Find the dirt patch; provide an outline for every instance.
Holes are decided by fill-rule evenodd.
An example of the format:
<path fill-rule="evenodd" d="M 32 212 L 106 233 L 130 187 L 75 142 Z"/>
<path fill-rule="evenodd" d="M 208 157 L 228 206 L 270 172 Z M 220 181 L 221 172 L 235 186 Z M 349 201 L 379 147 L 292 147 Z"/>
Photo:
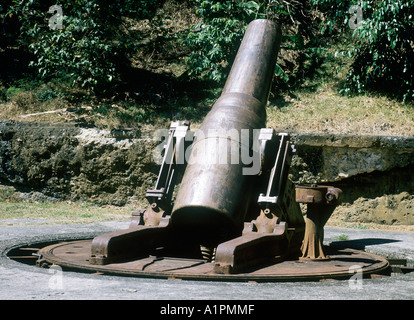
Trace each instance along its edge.
<path fill-rule="evenodd" d="M 361 197 L 356 200 L 351 204 L 346 204 L 337 208 L 332 216 L 332 220 L 341 220 L 345 222 L 357 222 L 372 223 L 384 225 L 414 225 L 414 195 L 412 195 L 407 192 L 403 192 L 399 194 L 384 195 L 373 199 L 369 199 Z"/>

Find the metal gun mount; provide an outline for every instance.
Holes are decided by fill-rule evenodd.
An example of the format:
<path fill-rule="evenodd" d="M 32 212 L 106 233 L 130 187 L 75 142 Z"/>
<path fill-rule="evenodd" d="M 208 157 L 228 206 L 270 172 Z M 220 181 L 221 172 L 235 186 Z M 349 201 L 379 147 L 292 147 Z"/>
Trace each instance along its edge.
<path fill-rule="evenodd" d="M 267 102 L 281 39 L 281 32 L 278 26 L 267 20 L 255 20 L 248 27 L 221 95 L 195 134 L 191 131 L 189 122 L 172 122 L 165 144 L 163 159 L 155 188 L 147 191 L 148 209 L 133 212 L 131 227 L 88 240 L 56 245 L 42 249 L 42 259 L 61 265 L 110 273 L 130 274 L 140 276 L 263 281 L 333 277 L 350 277 L 349 267 L 364 258 L 363 271 L 368 274 L 388 267 L 386 260 L 368 253 L 351 250 L 334 251 L 327 255 L 323 246 L 323 228 L 339 201 L 341 190 L 327 186 L 296 186 L 288 178 L 292 155 L 295 151 L 287 133 L 276 133 L 272 128 L 265 128 Z M 307 214 L 305 219 L 298 203 L 307 204 Z M 188 160 L 184 156 L 190 150 L 192 154 Z M 211 158 L 220 161 L 207 161 Z"/>

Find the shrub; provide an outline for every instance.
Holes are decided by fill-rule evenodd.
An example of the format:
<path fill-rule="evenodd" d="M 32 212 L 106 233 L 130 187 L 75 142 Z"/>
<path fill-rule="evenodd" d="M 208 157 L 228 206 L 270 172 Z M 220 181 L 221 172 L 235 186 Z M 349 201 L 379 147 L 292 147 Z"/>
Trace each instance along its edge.
<path fill-rule="evenodd" d="M 252 20 L 256 15 L 259 9 L 259 5 L 253 1 L 215 1 L 193 0 L 197 7 L 196 12 L 203 20 L 191 28 L 184 42 L 193 48 L 193 51 L 187 60 L 189 67 L 190 75 L 199 75 L 207 71 L 208 78 L 220 83 L 229 65 L 229 60 L 232 60 L 237 44 L 245 32 L 248 22 Z"/>
<path fill-rule="evenodd" d="M 72 0 L 34 1 L 16 0 L 9 10 L 9 15 L 17 15 L 20 22 L 20 43 L 34 53 L 35 58 L 30 65 L 36 69 L 42 78 L 60 77 L 70 79 L 74 84 L 82 86 L 94 91 L 100 90 L 113 81 L 117 74 L 117 58 L 133 49 L 137 39 L 131 38 L 128 32 L 128 21 L 124 18 L 131 17 L 138 19 L 150 17 L 159 3 L 155 0 L 143 0 L 139 1 L 127 0 L 117 0 L 112 2 L 85 0 Z M 60 6 L 62 12 L 61 21 L 56 10 L 48 11 L 52 5 Z"/>
<path fill-rule="evenodd" d="M 348 73 L 343 92 L 348 93 L 360 93 L 370 90 L 377 90 L 389 93 L 405 101 L 414 99 L 414 2 L 410 0 L 390 0 L 374 1 L 370 0 L 354 1 L 342 1 L 338 7 L 338 2 L 334 0 L 311 0 L 314 4 L 319 5 L 328 17 L 327 24 L 331 26 L 337 25 L 348 26 L 353 14 L 348 11 L 353 6 L 359 6 L 363 18 L 353 31 L 352 36 L 354 40 L 347 54 L 353 58 L 353 62 Z"/>
<path fill-rule="evenodd" d="M 189 67 L 189 74 L 195 76 L 204 76 L 217 82 L 221 82 L 227 74 L 231 66 L 242 37 L 248 25 L 253 19 L 264 18 L 275 21 L 282 26 L 283 33 L 281 51 L 289 51 L 286 55 L 279 55 L 279 61 L 275 69 L 276 80 L 278 86 L 287 88 L 299 85 L 307 73 L 309 67 L 314 63 L 315 57 L 319 55 L 320 51 L 316 46 L 316 42 L 312 40 L 313 36 L 310 26 L 313 22 L 314 17 L 309 11 L 309 2 L 268 0 L 262 1 L 228 1 L 206 0 L 192 0 L 196 7 L 196 12 L 203 20 L 191 28 L 184 42 L 188 46 L 194 50 L 187 60 Z"/>

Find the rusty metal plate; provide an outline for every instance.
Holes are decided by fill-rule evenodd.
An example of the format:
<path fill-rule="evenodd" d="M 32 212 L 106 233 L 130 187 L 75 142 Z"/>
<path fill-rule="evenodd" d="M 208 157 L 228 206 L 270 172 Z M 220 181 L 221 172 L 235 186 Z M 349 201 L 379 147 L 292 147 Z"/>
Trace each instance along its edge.
<path fill-rule="evenodd" d="M 248 281 L 265 282 L 288 281 L 315 281 L 329 279 L 348 279 L 354 274 L 355 266 L 359 267 L 363 275 L 377 274 L 387 269 L 389 265 L 387 260 L 379 256 L 365 252 L 352 249 L 333 250 L 331 247 L 329 253 L 331 259 L 322 261 L 305 261 L 297 260 L 280 262 L 254 269 L 249 272 L 234 274 L 218 274 L 214 272 L 214 263 L 210 263 L 200 259 L 187 259 L 183 258 L 148 256 L 137 260 L 105 265 L 91 265 L 88 260 L 91 248 L 91 240 L 83 240 L 56 244 L 43 248 L 39 252 L 46 261 L 68 268 L 80 271 L 95 272 L 117 275 L 125 275 L 137 277 L 147 277 L 167 279 L 203 280 L 226 281 Z"/>

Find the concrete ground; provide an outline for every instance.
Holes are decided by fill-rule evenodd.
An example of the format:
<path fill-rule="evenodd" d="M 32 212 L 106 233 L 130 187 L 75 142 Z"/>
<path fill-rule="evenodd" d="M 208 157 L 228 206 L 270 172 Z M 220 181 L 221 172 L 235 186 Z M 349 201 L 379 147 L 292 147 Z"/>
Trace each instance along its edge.
<path fill-rule="evenodd" d="M 72 272 L 62 272 L 58 269 L 44 269 L 19 263 L 8 258 L 5 254 L 9 249 L 20 245 L 49 240 L 66 240 L 92 236 L 128 227 L 129 221 L 118 221 L 79 225 L 37 225 L 32 221 L 20 220 L 11 225 L 0 226 L 0 299 L 6 300 L 169 300 L 179 302 L 185 300 L 273 300 L 385 300 L 414 300 L 414 272 L 384 278 L 315 282 L 258 283 L 164 280 L 113 276 Z M 325 227 L 325 243 L 332 245 L 344 245 L 381 255 L 387 258 L 404 259 L 412 266 L 414 262 L 414 233 L 371 230 L 348 229 L 333 227 Z"/>

